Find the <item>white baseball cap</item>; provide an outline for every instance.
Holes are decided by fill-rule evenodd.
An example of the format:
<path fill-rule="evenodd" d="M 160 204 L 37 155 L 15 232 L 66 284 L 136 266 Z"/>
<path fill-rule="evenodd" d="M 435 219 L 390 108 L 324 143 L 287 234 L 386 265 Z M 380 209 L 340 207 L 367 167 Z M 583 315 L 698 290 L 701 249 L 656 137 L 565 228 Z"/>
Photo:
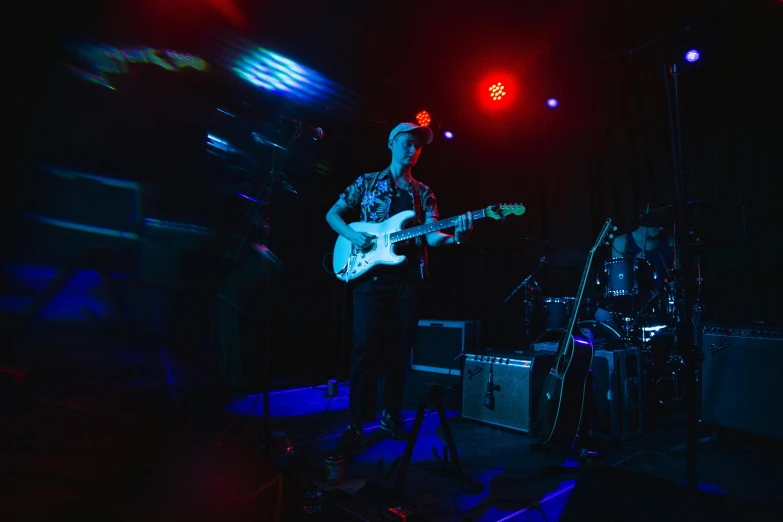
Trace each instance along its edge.
<path fill-rule="evenodd" d="M 390 133 L 388 143 L 390 147 L 397 134 L 408 132 L 418 136 L 422 139 L 424 145 L 430 144 L 433 139 L 433 131 L 428 127 L 421 126 L 408 122 L 403 122 L 396 126 Z"/>

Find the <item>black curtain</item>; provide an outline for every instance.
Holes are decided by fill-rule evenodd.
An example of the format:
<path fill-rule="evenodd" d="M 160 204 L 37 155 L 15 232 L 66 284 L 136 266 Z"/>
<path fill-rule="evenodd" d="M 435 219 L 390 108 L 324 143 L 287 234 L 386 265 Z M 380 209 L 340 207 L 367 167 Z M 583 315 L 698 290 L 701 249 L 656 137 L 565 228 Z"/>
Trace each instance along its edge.
<path fill-rule="evenodd" d="M 505 122 L 495 127 L 495 134 L 486 132 L 488 124 L 474 122 L 474 155 L 435 148 L 424 152 L 437 158 L 419 167 L 420 177 L 428 176 L 440 200 L 444 217 L 495 201 L 523 201 L 529 209 L 526 215 L 497 226 L 479 223 L 470 245 L 459 252 L 434 251 L 433 290 L 425 308 L 428 316 L 461 319 L 477 316 L 484 324 L 484 340 L 491 345 L 515 346 L 521 338 L 523 313 L 520 299 L 503 300 L 536 266 L 541 250 L 531 238 L 541 238 L 586 255 L 605 219 L 612 218 L 621 234 L 633 229 L 640 213 L 677 204 L 672 142 L 676 93 L 680 109 L 685 199 L 701 203 L 689 205 L 688 245 L 699 241 L 703 246 L 690 249 L 685 264 L 690 301 L 695 299 L 697 261 L 701 272 L 705 318 L 712 321 L 782 323 L 778 300 L 782 288 L 777 276 L 782 265 L 775 244 L 781 222 L 776 211 L 783 161 L 780 150 L 781 83 L 775 65 L 781 49 L 779 10 L 722 11 L 693 38 L 663 37 L 630 52 L 626 50 L 582 57 L 583 61 L 557 64 L 570 72 L 561 73 L 560 106 L 556 111 L 528 109 L 527 121 Z M 548 266 L 539 273 L 544 296 L 574 296 L 585 263 L 570 266 Z M 594 277 L 609 254 L 607 246 L 597 250 L 587 288 L 588 297 L 595 290 Z M 700 47 L 701 59 L 692 65 L 682 59 L 689 41 Z M 442 165 L 441 155 L 465 154 L 465 161 L 452 161 L 447 172 L 427 170 Z M 669 70 L 672 62 L 678 66 L 678 94 Z M 537 97 L 545 99 L 546 88 L 541 86 Z"/>

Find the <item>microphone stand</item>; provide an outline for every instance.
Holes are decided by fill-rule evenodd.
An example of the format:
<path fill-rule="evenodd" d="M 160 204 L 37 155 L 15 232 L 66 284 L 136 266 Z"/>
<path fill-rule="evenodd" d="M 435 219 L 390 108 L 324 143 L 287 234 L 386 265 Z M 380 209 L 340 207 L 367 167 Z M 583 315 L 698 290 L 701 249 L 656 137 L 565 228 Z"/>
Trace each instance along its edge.
<path fill-rule="evenodd" d="M 524 335 L 525 349 L 529 349 L 531 343 L 530 334 L 531 313 L 532 303 L 529 295 L 530 289 L 529 283 L 532 279 L 548 262 L 546 256 L 542 256 L 536 269 L 521 282 L 519 286 L 514 289 L 503 302 L 506 303 L 524 286 L 525 321 L 525 330 Z"/>
<path fill-rule="evenodd" d="M 263 277 L 265 294 L 262 307 L 262 316 L 259 326 L 264 328 L 263 347 L 262 379 L 263 393 L 263 449 L 271 454 L 270 441 L 270 401 L 269 397 L 271 385 L 270 367 L 271 351 L 271 334 L 270 330 L 271 322 L 270 314 L 271 310 L 270 299 L 269 260 L 267 256 L 262 256 Z M 268 246 L 270 232 L 269 213 L 273 188 L 277 180 L 277 172 L 275 165 L 273 148 L 273 157 L 271 175 L 268 182 L 267 192 L 263 200 L 263 207 L 258 208 L 264 212 L 263 233 L 263 244 Z"/>
<path fill-rule="evenodd" d="M 258 236 L 259 244 L 254 244 L 255 250 L 262 256 L 263 284 L 263 295 L 258 326 L 264 332 L 258 337 L 261 341 L 263 353 L 262 367 L 263 421 L 262 446 L 264 451 L 272 453 L 271 443 L 270 400 L 269 396 L 271 387 L 270 365 L 271 359 L 271 323 L 270 270 L 271 266 L 270 259 L 274 262 L 276 267 L 280 268 L 279 260 L 275 257 L 268 248 L 271 229 L 270 220 L 271 199 L 275 185 L 280 182 L 285 189 L 285 180 L 276 168 L 275 153 L 273 147 L 271 169 L 261 199 L 256 206 L 256 211 L 253 217 L 253 221 L 257 231 L 260 226 L 261 232 Z"/>
<path fill-rule="evenodd" d="M 678 263 L 685 280 L 680 285 L 683 306 L 681 308 L 674 341 L 676 353 L 684 353 L 686 365 L 687 408 L 686 445 L 686 479 L 689 492 L 695 493 L 697 489 L 697 446 L 698 442 L 697 427 L 698 407 L 696 389 L 698 381 L 697 373 L 699 364 L 704 358 L 700 344 L 695 342 L 696 338 L 693 332 L 692 313 L 686 281 L 689 281 L 689 266 L 688 247 L 685 236 L 689 229 L 686 208 L 685 180 L 682 165 L 682 141 L 680 120 L 678 72 L 676 63 L 672 63 L 665 69 L 671 77 L 674 89 L 674 111 L 669 111 L 675 187 L 677 199 L 679 221 L 674 240 L 680 247 Z M 689 345 L 687 351 L 680 351 L 680 343 L 684 339 Z M 670 102 L 669 81 L 666 77 L 667 101 Z"/>

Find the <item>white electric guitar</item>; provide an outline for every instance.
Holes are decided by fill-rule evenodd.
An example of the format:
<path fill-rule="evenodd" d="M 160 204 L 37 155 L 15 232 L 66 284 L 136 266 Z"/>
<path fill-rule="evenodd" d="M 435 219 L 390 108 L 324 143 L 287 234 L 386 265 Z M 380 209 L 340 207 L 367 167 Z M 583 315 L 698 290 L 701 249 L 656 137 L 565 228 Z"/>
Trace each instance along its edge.
<path fill-rule="evenodd" d="M 333 253 L 333 268 L 338 279 L 345 282 L 358 278 L 377 265 L 397 265 L 406 261 L 405 256 L 397 255 L 394 251 L 395 244 L 450 227 L 455 227 L 460 216 L 453 217 L 426 224 L 404 229 L 404 225 L 415 217 L 415 212 L 410 210 L 399 213 L 380 223 L 355 222 L 348 225 L 352 229 L 372 235 L 376 238 L 372 246 L 365 250 L 360 249 L 342 236 L 338 236 Z M 472 212 L 474 220 L 488 217 L 498 220 L 510 215 L 522 215 L 526 208 L 520 204 L 498 204 Z"/>

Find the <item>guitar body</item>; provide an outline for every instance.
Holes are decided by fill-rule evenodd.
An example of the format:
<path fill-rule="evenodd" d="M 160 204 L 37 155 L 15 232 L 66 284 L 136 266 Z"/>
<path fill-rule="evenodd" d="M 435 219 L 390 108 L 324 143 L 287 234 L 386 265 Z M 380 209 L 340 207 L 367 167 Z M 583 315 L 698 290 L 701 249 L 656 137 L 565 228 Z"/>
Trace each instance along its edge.
<path fill-rule="evenodd" d="M 348 225 L 352 229 L 370 234 L 376 238 L 372 247 L 366 250 L 361 250 L 355 247 L 344 236 L 338 236 L 333 253 L 333 263 L 334 275 L 344 283 L 365 275 L 374 267 L 380 265 L 399 265 L 406 261 L 405 256 L 397 255 L 394 250 L 394 244 L 413 239 L 437 231 L 456 226 L 461 215 L 408 228 L 404 228 L 416 215 L 415 211 L 409 210 L 398 213 L 381 223 L 354 222 Z M 511 215 L 522 215 L 526 208 L 520 204 L 497 204 L 486 208 L 472 211 L 474 221 L 486 217 L 499 220 Z"/>
<path fill-rule="evenodd" d="M 560 341 L 554 363 L 544 382 L 537 415 L 537 427 L 542 443 L 566 449 L 571 448 L 578 433 L 583 415 L 587 380 L 594 356 L 593 333 L 586 329 L 581 330 L 585 337 L 578 337 L 573 334 L 594 254 L 608 233 L 611 222 L 609 218 L 605 223 L 595 244 L 590 251 L 576 296 L 568 324 Z"/>
<path fill-rule="evenodd" d="M 352 243 L 342 236 L 338 236 L 334 249 L 333 260 L 333 268 L 338 278 L 342 281 L 349 281 L 365 275 L 372 268 L 380 264 L 385 265 L 397 265 L 406 261 L 405 256 L 394 254 L 394 245 L 389 239 L 390 234 L 401 231 L 406 223 L 415 217 L 415 211 L 404 211 L 393 216 L 381 223 L 371 223 L 357 222 L 347 225 L 354 230 L 367 233 L 377 237 L 373 248 L 367 251 L 359 251 Z"/>
<path fill-rule="evenodd" d="M 579 430 L 584 406 L 587 379 L 594 355 L 594 348 L 590 340 L 569 335 L 562 342 L 567 343 L 562 356 L 556 361 L 545 380 L 539 404 L 538 415 L 539 434 L 543 443 L 570 449 Z"/>

